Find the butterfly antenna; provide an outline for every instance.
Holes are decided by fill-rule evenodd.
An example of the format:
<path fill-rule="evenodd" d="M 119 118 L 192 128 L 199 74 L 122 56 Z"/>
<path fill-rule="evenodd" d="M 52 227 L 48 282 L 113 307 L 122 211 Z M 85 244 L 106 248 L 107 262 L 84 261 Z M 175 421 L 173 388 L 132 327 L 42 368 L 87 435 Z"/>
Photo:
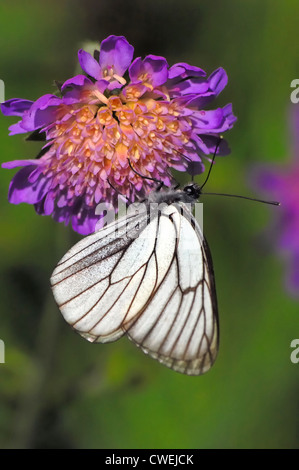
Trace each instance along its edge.
<path fill-rule="evenodd" d="M 128 161 L 129 165 L 133 172 L 139 176 L 144 179 L 147 179 L 153 181 L 158 185 L 156 189 L 158 192 L 164 185 L 163 181 L 151 177 L 145 176 L 136 171 L 132 166 L 132 165 L 129 158 Z"/>
<path fill-rule="evenodd" d="M 279 206 L 281 204 L 279 203 L 280 202 L 263 200 L 240 195 L 236 195 L 224 193 L 202 193 L 201 191 L 203 187 L 204 187 L 208 180 L 213 166 L 218 149 L 223 138 L 224 137 L 220 136 L 216 146 L 214 154 L 211 163 L 207 176 L 204 182 L 200 187 L 200 191 L 202 195 L 216 195 L 221 196 L 232 197 L 250 200 L 251 201 L 258 202 L 271 205 Z"/>
<path fill-rule="evenodd" d="M 263 203 L 271 205 L 280 206 L 280 203 L 275 201 L 270 201 L 254 198 L 249 197 L 240 195 L 229 194 L 225 193 L 202 193 L 202 195 L 211 195 L 222 196 L 238 198 L 249 200 L 251 201 Z"/>
<path fill-rule="evenodd" d="M 128 202 L 131 202 L 129 198 L 125 195 L 124 195 L 118 190 L 114 187 L 108 178 L 107 177 L 107 181 L 111 188 L 117 193 L 126 199 L 127 199 Z"/>
<path fill-rule="evenodd" d="M 131 163 L 129 158 L 128 157 L 128 162 L 130 167 L 134 173 L 141 177 L 141 178 L 150 180 L 156 182 L 157 184 L 161 184 L 162 183 L 163 185 L 162 181 L 158 180 L 158 179 L 146 176 L 145 176 L 141 174 L 133 168 L 132 164 Z"/>
<path fill-rule="evenodd" d="M 204 182 L 200 187 L 200 191 L 204 187 L 208 180 L 210 176 L 211 171 L 215 160 L 216 154 L 219 148 L 221 142 L 223 138 L 223 136 L 219 136 L 218 142 L 217 142 L 214 153 L 210 166 L 207 176 Z"/>

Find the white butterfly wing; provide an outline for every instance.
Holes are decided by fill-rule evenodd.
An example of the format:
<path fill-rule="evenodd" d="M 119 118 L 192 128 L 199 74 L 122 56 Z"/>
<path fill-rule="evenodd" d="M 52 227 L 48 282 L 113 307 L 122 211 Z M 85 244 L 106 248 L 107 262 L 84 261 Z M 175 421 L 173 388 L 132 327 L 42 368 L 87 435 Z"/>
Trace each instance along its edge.
<path fill-rule="evenodd" d="M 206 372 L 212 365 L 216 358 L 218 350 L 218 319 L 216 295 L 212 262 L 208 246 L 197 223 L 187 208 L 183 205 L 186 217 L 182 215 L 172 206 L 168 206 L 168 211 L 178 236 L 174 257 L 170 264 L 167 272 L 162 281 L 157 288 L 151 301 L 128 330 L 128 335 L 144 352 L 157 359 L 165 365 L 179 372 L 191 375 L 198 375 Z M 157 238 L 157 253 L 163 257 L 163 248 L 169 240 L 169 233 L 163 231 Z"/>
<path fill-rule="evenodd" d="M 54 296 L 65 319 L 72 327 L 88 340 L 95 342 L 115 341 L 125 333 L 145 352 L 167 366 L 179 372 L 196 375 L 206 372 L 211 366 L 216 358 L 218 347 L 218 329 L 216 296 L 211 258 L 200 228 L 191 214 L 189 220 L 173 205 L 167 206 L 149 222 L 145 214 L 124 218 L 85 238 L 75 245 L 62 259 L 52 274 L 51 281 Z M 184 208 L 185 215 L 189 209 Z"/>
<path fill-rule="evenodd" d="M 98 342 L 114 341 L 123 335 L 135 317 L 139 315 L 157 288 L 168 269 L 174 254 L 176 239 L 173 224 L 166 218 L 160 225 L 157 217 L 147 225 L 147 217 L 144 215 L 121 219 L 105 228 L 83 239 L 68 251 L 54 271 L 51 278 L 51 285 L 55 299 L 66 321 L 83 336 L 91 341 Z M 156 237 L 162 230 L 170 230 L 171 242 L 164 243 L 163 256 L 157 256 L 156 245 Z"/>

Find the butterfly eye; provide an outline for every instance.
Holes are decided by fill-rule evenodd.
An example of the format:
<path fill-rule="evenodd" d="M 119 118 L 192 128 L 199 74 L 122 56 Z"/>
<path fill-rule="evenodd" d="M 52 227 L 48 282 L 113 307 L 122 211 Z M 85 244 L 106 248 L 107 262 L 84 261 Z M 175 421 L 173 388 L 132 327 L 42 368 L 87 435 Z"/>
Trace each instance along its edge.
<path fill-rule="evenodd" d="M 186 186 L 184 189 L 184 190 L 187 194 L 192 195 L 194 193 L 194 189 L 193 186 L 189 185 L 191 186 Z"/>

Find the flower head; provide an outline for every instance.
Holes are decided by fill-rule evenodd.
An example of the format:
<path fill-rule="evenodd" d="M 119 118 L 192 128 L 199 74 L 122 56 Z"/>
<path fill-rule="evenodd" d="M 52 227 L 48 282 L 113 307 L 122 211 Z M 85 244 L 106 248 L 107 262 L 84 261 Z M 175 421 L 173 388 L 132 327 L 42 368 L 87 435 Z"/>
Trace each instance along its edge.
<path fill-rule="evenodd" d="M 10 134 L 33 132 L 34 137 L 46 142 L 38 159 L 18 160 L 2 164 L 4 168 L 22 167 L 14 177 L 9 187 L 9 201 L 16 204 L 23 202 L 32 203 L 39 214 L 53 216 L 55 220 L 67 224 L 71 221 L 73 229 L 82 234 L 92 233 L 99 218 L 95 213 L 96 206 L 100 201 L 115 204 L 118 193 L 133 201 L 138 197 L 143 197 L 152 189 L 153 181 L 143 178 L 137 174 L 157 179 L 167 186 L 171 185 L 171 168 L 196 174 L 204 170 L 203 157 L 214 153 L 220 134 L 231 128 L 235 120 L 231 105 L 208 111 L 203 110 L 223 89 L 227 82 L 226 72 L 220 68 L 207 77 L 202 69 L 183 63 L 176 64 L 169 68 L 165 58 L 153 55 L 133 60 L 133 48 L 123 36 L 110 36 L 101 43 L 100 52 L 95 51 L 94 57 L 82 49 L 78 54 L 79 62 L 84 73 L 69 79 L 59 87 L 59 96 L 47 94 L 33 102 L 25 99 L 11 99 L 1 105 L 2 114 L 20 116 L 21 120 L 10 127 Z M 217 152 L 221 155 L 229 153 L 227 143 L 223 140 Z"/>
<path fill-rule="evenodd" d="M 287 263 L 286 286 L 287 291 L 292 295 L 299 298 L 299 137 L 299 110 L 296 108 L 291 115 L 291 124 L 293 139 L 293 157 L 288 165 L 259 167 L 254 170 L 255 183 L 262 192 L 281 203 L 280 209 L 271 225 L 270 235 L 273 243 L 279 253 L 285 254 Z"/>

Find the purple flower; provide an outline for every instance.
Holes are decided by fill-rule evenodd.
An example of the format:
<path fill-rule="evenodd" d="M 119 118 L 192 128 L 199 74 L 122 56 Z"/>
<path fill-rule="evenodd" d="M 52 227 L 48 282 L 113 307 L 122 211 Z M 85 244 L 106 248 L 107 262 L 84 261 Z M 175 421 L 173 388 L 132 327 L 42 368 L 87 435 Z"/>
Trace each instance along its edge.
<path fill-rule="evenodd" d="M 254 172 L 255 185 L 265 194 L 272 199 L 280 202 L 281 206 L 279 212 L 275 211 L 276 216 L 272 222 L 269 232 L 271 240 L 277 251 L 285 256 L 287 266 L 287 270 L 285 282 L 287 291 L 293 296 L 299 298 L 299 109 L 295 108 L 291 115 L 291 123 L 293 142 L 293 157 L 287 165 L 277 166 L 272 165 L 261 167 L 257 167 Z"/>
<path fill-rule="evenodd" d="M 151 55 L 133 60 L 133 48 L 123 36 L 110 36 L 101 43 L 100 52 L 95 51 L 94 57 L 81 49 L 78 54 L 80 65 L 86 75 L 78 75 L 68 80 L 59 87 L 59 96 L 46 94 L 34 102 L 22 99 L 11 99 L 1 105 L 2 114 L 20 116 L 20 121 L 10 127 L 10 134 L 33 132 L 31 137 L 46 141 L 41 153 L 37 160 L 19 160 L 2 164 L 4 168 L 22 167 L 10 182 L 9 201 L 15 204 L 26 202 L 34 205 L 37 212 L 42 215 L 52 215 L 55 220 L 67 224 L 71 222 L 73 229 L 82 234 L 92 233 L 99 218 L 95 213 L 96 204 L 104 201 L 116 205 L 116 198 L 120 192 L 133 202 L 136 197 L 144 197 L 153 187 L 153 181 L 138 176 L 130 167 L 128 159 L 135 170 L 142 175 L 157 179 L 167 186 L 171 185 L 171 168 L 196 174 L 204 171 L 203 157 L 213 154 L 220 134 L 231 128 L 236 119 L 232 112 L 231 105 L 208 111 L 203 110 L 223 89 L 227 82 L 226 72 L 220 67 L 208 77 L 202 69 L 183 63 L 174 64 L 170 69 L 165 58 Z M 223 155 L 229 153 L 227 143 L 223 140 L 216 154 Z"/>

